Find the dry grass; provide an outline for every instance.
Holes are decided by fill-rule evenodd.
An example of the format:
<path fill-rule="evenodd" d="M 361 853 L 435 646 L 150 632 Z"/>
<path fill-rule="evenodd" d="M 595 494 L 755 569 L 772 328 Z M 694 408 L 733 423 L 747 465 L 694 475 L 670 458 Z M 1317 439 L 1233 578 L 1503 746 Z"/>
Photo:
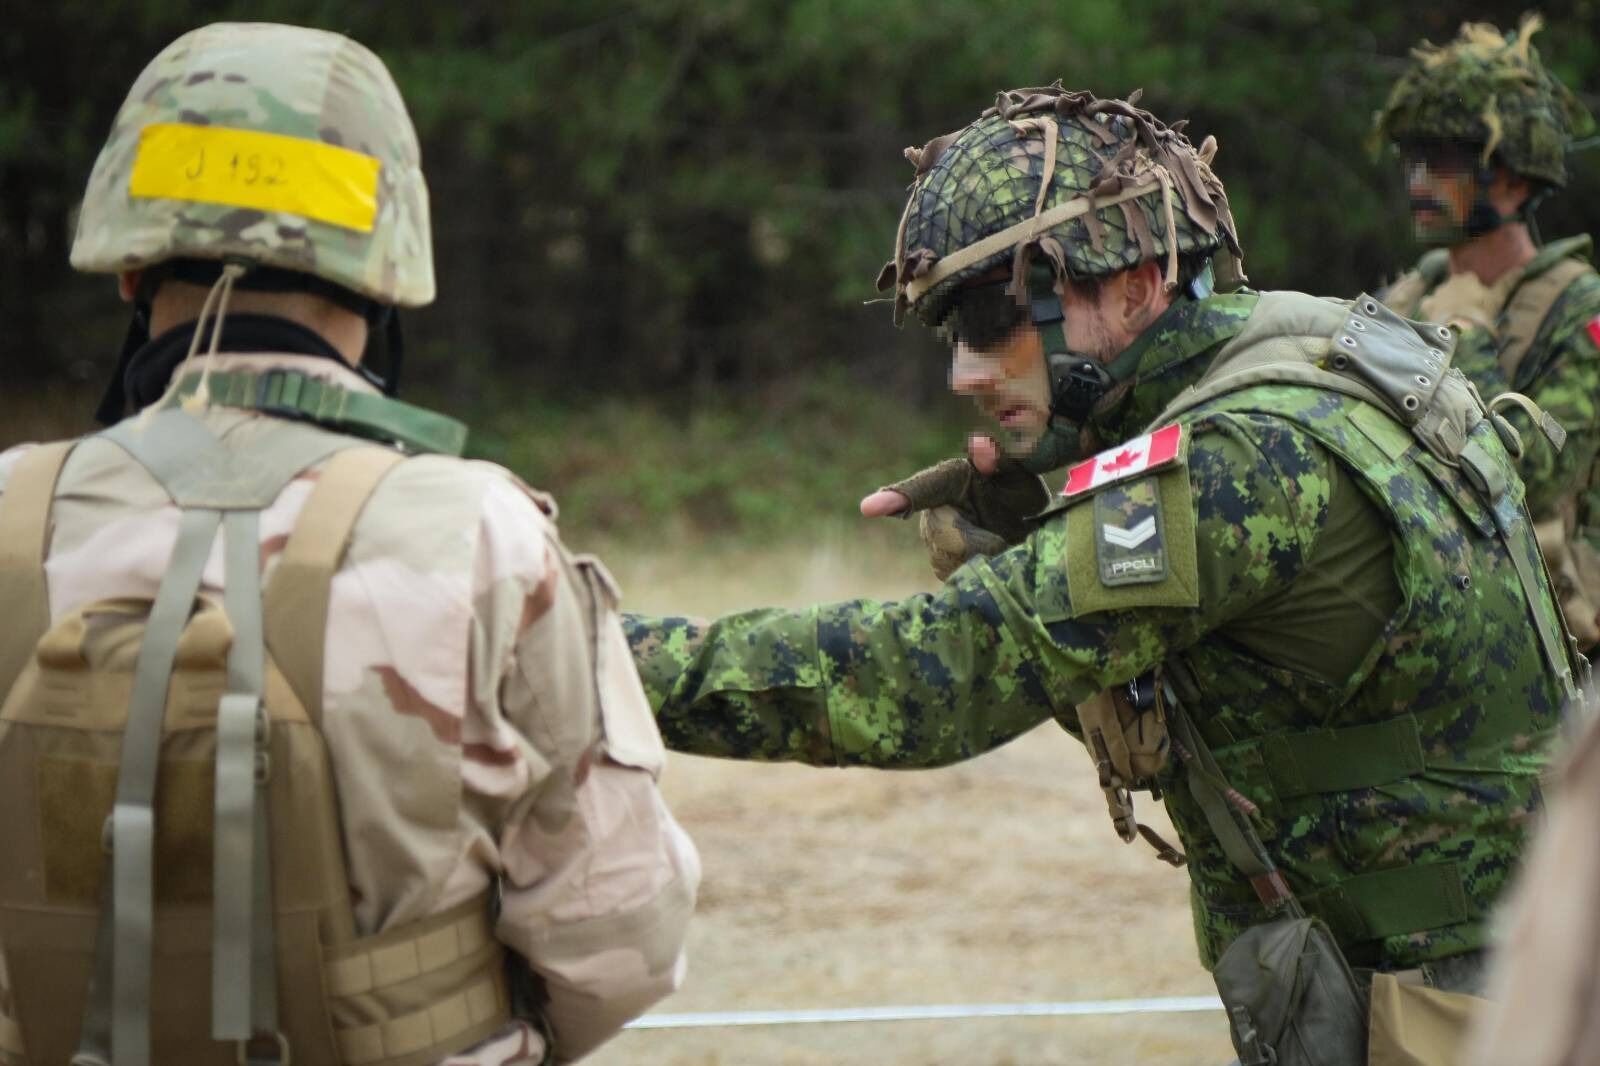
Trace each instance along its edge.
<path fill-rule="evenodd" d="M 674 756 L 664 783 L 670 804 L 700 846 L 706 872 L 691 942 L 691 974 L 683 990 L 659 1008 L 665 1012 L 1204 995 L 1215 991 L 1195 958 L 1184 875 L 1155 861 L 1143 844 L 1124 845 L 1112 835 L 1082 747 L 1051 725 L 977 761 L 937 771 L 899 773 L 748 764 Z M 971 1020 L 629 1032 L 593 1059 L 601 1066 L 641 1063 L 704 1066 L 744 1064 L 1222 1064 L 1232 1058 L 1220 1013 L 1089 1018 Z M 897 522 L 837 531 L 812 548 L 655 556 L 615 548 L 605 553 L 631 607 L 644 611 L 706 613 L 765 604 L 792 605 L 861 595 L 892 597 L 931 587 L 912 529 Z M 1161 829 L 1166 820 L 1146 803 L 1146 812 Z"/>

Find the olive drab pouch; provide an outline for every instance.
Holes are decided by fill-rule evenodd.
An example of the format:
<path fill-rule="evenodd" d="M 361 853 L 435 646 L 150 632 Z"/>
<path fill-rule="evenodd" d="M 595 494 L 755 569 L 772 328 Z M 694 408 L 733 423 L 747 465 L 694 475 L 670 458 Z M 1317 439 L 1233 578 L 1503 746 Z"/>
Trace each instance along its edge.
<path fill-rule="evenodd" d="M 1360 987 L 1327 927 L 1315 917 L 1285 918 L 1252 927 L 1233 940 L 1212 973 L 1228 1016 L 1233 1043 L 1241 1066 L 1362 1066 L 1367 1060 L 1366 1009 Z"/>
<path fill-rule="evenodd" d="M 305 425 L 286 428 L 273 455 L 235 456 L 200 420 L 170 408 L 101 435 L 149 470 L 179 508 L 177 539 L 155 599 L 108 599 L 89 603 L 50 622 L 43 575 L 54 486 L 68 453 L 45 447 L 23 457 L 0 495 L 0 592 L 16 609 L 0 637 L 0 890 L 0 947 L 16 985 L 11 1003 L 0 1002 L 0 1033 L 15 1036 L 1 1051 L 18 1064 L 224 1064 L 258 1062 L 423 1066 L 494 1033 L 508 1017 L 503 950 L 492 936 L 487 898 L 363 940 L 355 934 L 333 776 L 321 732 L 322 666 L 330 584 L 356 518 L 379 481 L 402 455 Z M 263 591 L 257 518 L 293 476 L 320 462 L 322 469 Z M 214 554 L 222 560 L 223 593 L 202 592 L 201 575 Z"/>

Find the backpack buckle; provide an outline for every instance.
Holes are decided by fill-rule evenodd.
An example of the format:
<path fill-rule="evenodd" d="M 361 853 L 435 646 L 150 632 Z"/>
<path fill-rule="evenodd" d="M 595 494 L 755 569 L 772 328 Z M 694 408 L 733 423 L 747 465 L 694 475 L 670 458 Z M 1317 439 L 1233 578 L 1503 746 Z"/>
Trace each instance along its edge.
<path fill-rule="evenodd" d="M 286 1037 L 281 1031 L 274 1030 L 273 1032 L 254 1035 L 250 1039 L 236 1042 L 236 1063 L 240 1066 L 291 1066 L 291 1049 Z M 275 1046 L 268 1043 L 275 1040 Z"/>
<path fill-rule="evenodd" d="M 297 420 L 306 420 L 308 415 L 297 406 L 307 376 L 301 373 L 280 367 L 273 367 L 261 374 L 257 380 L 254 409 L 266 414 Z"/>

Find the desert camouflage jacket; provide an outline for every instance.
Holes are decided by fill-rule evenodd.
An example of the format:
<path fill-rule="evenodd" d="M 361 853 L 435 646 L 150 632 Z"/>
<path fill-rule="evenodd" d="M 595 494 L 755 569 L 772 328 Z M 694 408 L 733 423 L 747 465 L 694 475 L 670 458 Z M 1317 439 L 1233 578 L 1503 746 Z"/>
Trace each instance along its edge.
<path fill-rule="evenodd" d="M 995 557 L 970 560 L 938 592 L 894 602 L 853 601 L 796 611 L 759 609 L 712 620 L 626 616 L 628 635 L 668 746 L 700 754 L 845 766 L 932 767 L 977 756 L 1054 717 L 1076 732 L 1075 704 L 1181 656 L 1203 690 L 1191 716 L 1234 786 L 1258 809 L 1257 829 L 1295 891 L 1324 916 L 1357 963 L 1399 967 L 1476 948 L 1539 801 L 1543 740 L 1558 719 L 1564 692 L 1542 654 L 1530 611 L 1560 628 L 1546 584 L 1530 605 L 1511 551 L 1543 577 L 1508 455 L 1496 440 L 1485 444 L 1514 489 L 1502 502 L 1514 531 L 1509 551 L 1460 473 L 1421 455 L 1411 432 L 1373 405 L 1306 384 L 1257 384 L 1178 414 L 1177 444 L 1161 456 L 1161 434 L 1137 436 L 1243 329 L 1266 296 L 1243 293 L 1176 305 L 1145 334 L 1137 382 L 1125 405 L 1101 427 L 1106 439 L 1125 441 L 1091 463 L 1087 489 L 1051 513 L 1025 542 Z M 1241 929 L 1266 917 L 1244 877 L 1229 864 L 1175 762 L 1166 769 L 1165 796 L 1189 860 L 1197 940 L 1208 967 Z M 1277 306 L 1314 323 L 1343 318 L 1342 304 L 1276 293 Z"/>
<path fill-rule="evenodd" d="M 1515 322 L 1518 290 L 1563 260 L 1587 266 L 1593 243 L 1587 236 L 1550 243 L 1525 269 L 1515 272 L 1494 289 L 1493 304 L 1479 321 L 1461 320 L 1462 334 L 1453 364 L 1475 383 L 1486 400 L 1511 390 L 1526 394 L 1559 421 L 1569 436 L 1558 453 L 1532 425 L 1526 414 L 1516 408 L 1506 413 L 1522 435 L 1524 454 L 1517 467 L 1526 485 L 1530 509 L 1538 519 L 1555 511 L 1566 497 L 1586 495 L 1600 445 L 1600 275 L 1591 268 L 1577 272 L 1539 321 Z M 1443 322 L 1452 316 L 1447 296 L 1437 310 L 1428 302 L 1449 282 L 1441 270 L 1419 266 L 1395 281 L 1383 297 L 1399 314 Z M 1508 335 L 1514 331 L 1532 336 L 1526 354 L 1508 371 L 1500 357 Z M 1587 513 L 1600 514 L 1600 510 L 1587 500 L 1580 506 L 1579 525 L 1594 523 Z"/>
<path fill-rule="evenodd" d="M 683 976 L 682 943 L 699 875 L 697 853 L 664 805 L 655 783 L 665 755 L 633 672 L 616 616 L 615 586 L 598 559 L 570 554 L 557 535 L 554 503 L 495 465 L 424 455 L 396 466 L 364 509 L 330 593 L 322 727 L 337 785 L 350 891 L 360 936 L 416 922 L 500 886 L 497 936 L 530 964 L 548 997 L 543 1009 L 561 1062 L 588 1052 L 677 985 Z M 76 448 L 59 483 L 46 570 L 52 619 L 99 598 L 154 596 L 177 534 L 178 511 L 152 477 L 116 445 L 90 439 Z M 520 1020 L 479 1046 L 448 1059 L 450 1066 L 523 1066 L 544 1061 L 547 1043 L 539 1030 Z M 261 553 L 266 583 L 315 481 L 315 468 L 291 482 L 261 517 Z M 293 422 L 214 406 L 202 415 L 207 426 L 233 447 L 268 448 Z M 227 370 L 291 369 L 358 391 L 372 388 L 350 371 L 320 357 L 225 356 Z M 219 537 L 201 585 L 217 593 L 223 570 Z M 27 445 L 0 454 L 0 494 L 17 459 Z M 599 640 L 592 646 L 584 618 L 598 610 Z M 0 963 L 0 1005 L 7 1001 L 6 976 Z"/>

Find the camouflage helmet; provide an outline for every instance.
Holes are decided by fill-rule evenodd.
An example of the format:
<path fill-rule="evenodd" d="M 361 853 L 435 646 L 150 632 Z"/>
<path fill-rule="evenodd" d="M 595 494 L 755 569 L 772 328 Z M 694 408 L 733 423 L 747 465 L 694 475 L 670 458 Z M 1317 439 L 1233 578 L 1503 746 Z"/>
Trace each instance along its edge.
<path fill-rule="evenodd" d="M 1463 23 L 1457 38 L 1445 46 L 1425 42 L 1413 51 L 1414 61 L 1393 88 L 1384 107 L 1375 113 L 1370 147 L 1379 151 L 1387 141 L 1450 140 L 1482 146 L 1482 163 L 1498 158 L 1507 168 L 1524 177 L 1559 187 L 1567 183 L 1566 152 L 1571 139 L 1591 131 L 1594 121 L 1582 104 L 1543 65 L 1530 39 L 1544 24 L 1537 15 L 1525 15 L 1516 34 L 1504 34 L 1488 23 Z"/>
<path fill-rule="evenodd" d="M 917 171 L 897 236 L 895 255 L 879 276 L 878 289 L 896 288 L 896 322 L 909 307 L 930 326 L 939 322 L 955 289 L 963 282 L 1010 263 L 1019 292 L 1034 254 L 1046 256 L 1058 276 L 1092 280 L 1165 256 L 1167 283 L 1177 284 L 1178 256 L 1227 249 L 1238 261 L 1242 254 L 1223 186 L 1208 166 L 1217 143 L 1210 137 L 1198 152 L 1181 131 L 1183 123 L 1168 127 L 1137 105 L 1139 92 L 1126 101 L 1101 99 L 1086 91 L 1067 91 L 1057 82 L 1047 87 L 1005 91 L 972 125 L 905 153 Z"/>
<path fill-rule="evenodd" d="M 384 304 L 412 307 L 428 304 L 435 296 L 427 193 L 416 134 L 398 90 L 381 60 L 363 46 L 336 33 L 283 25 L 218 23 L 187 33 L 167 46 L 141 73 L 120 109 L 88 182 L 71 255 L 72 266 L 86 272 L 122 272 L 177 259 L 230 260 L 310 274 Z"/>

